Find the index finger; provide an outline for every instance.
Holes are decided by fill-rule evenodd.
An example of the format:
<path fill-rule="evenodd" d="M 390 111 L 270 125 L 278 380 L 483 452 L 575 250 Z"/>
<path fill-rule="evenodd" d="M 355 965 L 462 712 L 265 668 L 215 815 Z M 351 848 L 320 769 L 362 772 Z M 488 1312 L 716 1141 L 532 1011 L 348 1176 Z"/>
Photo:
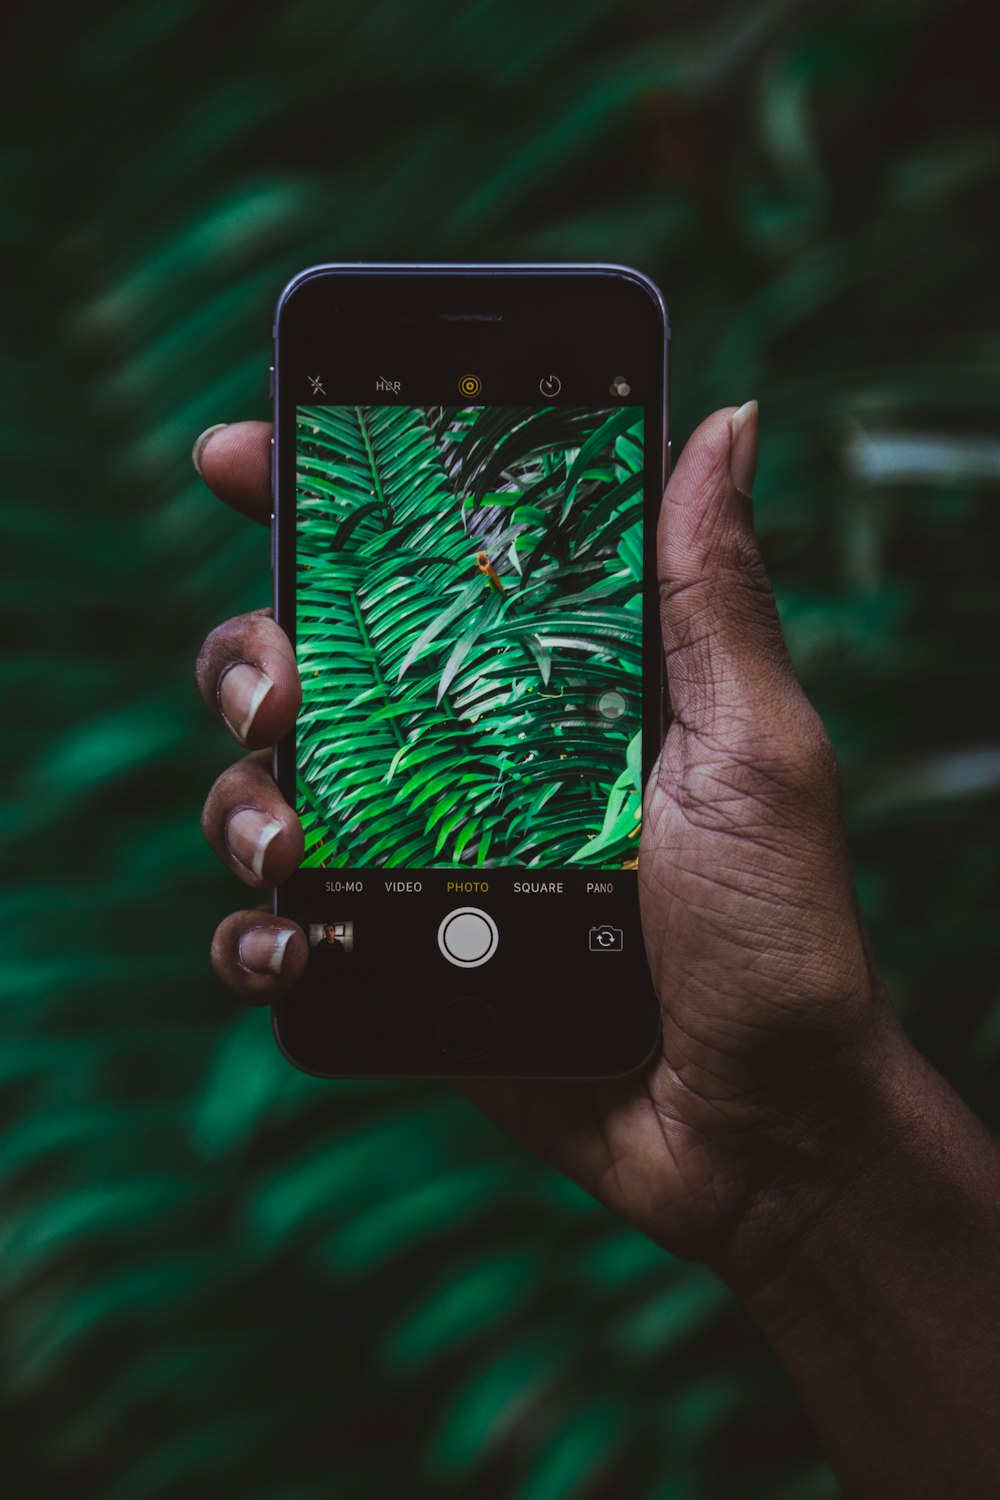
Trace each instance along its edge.
<path fill-rule="evenodd" d="M 192 451 L 192 460 L 196 469 L 216 496 L 232 507 L 265 525 L 269 525 L 272 507 L 271 492 L 271 424 L 256 420 L 211 426 L 197 438 Z"/>

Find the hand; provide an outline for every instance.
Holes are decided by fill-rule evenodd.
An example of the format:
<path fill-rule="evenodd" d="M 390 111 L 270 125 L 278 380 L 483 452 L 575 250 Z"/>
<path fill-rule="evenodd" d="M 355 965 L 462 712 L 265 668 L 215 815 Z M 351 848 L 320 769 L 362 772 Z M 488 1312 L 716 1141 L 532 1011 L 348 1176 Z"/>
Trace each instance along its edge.
<path fill-rule="evenodd" d="M 639 865 L 641 910 L 648 959 L 662 1011 L 662 1051 L 644 1071 L 620 1081 L 571 1085 L 465 1080 L 459 1087 L 493 1119 L 672 1252 L 704 1260 L 728 1276 L 764 1276 L 796 1221 L 804 1165 L 884 1113 L 881 1089 L 892 1086 L 894 1056 L 908 1047 L 875 970 L 858 910 L 846 844 L 836 767 L 829 739 L 795 677 L 752 528 L 751 490 L 757 455 L 756 403 L 711 415 L 689 439 L 666 489 L 657 533 L 661 623 L 674 719 L 646 790 Z M 809 1213 L 823 1212 L 822 1176 L 809 1183 Z M 827 1154 L 849 1163 L 850 1151 Z"/>
<path fill-rule="evenodd" d="M 749 494 L 756 457 L 756 407 L 715 413 L 692 436 L 665 491 L 658 539 L 662 625 L 674 718 L 646 792 L 639 872 L 644 934 L 663 1019 L 662 1051 L 629 1078 L 589 1083 L 462 1079 L 457 1086 L 495 1122 L 670 1250 L 709 1263 L 741 1297 L 787 1370 L 847 1495 L 993 1496 L 1000 1492 L 1000 1445 L 992 1406 L 1000 1300 L 1000 1174 L 996 1149 L 983 1126 L 907 1042 L 876 975 L 856 906 L 830 744 L 792 671 L 752 529 Z M 291 729 L 299 704 L 299 680 L 288 641 L 263 609 L 212 632 L 198 660 L 198 686 L 243 745 L 263 747 Z M 205 805 L 204 828 L 212 846 L 254 888 L 287 879 L 301 859 L 302 832 L 257 752 L 220 776 Z M 301 929 L 266 912 L 240 912 L 221 923 L 212 948 L 215 967 L 230 987 L 253 1002 L 269 1002 L 299 975 L 308 955 Z M 241 424 L 216 432 L 202 449 L 203 472 L 217 494 L 262 521 L 269 517 L 268 427 Z"/>
<path fill-rule="evenodd" d="M 629 1078 L 593 1083 L 462 1080 L 459 1089 L 501 1127 L 676 1254 L 703 1259 L 724 1271 L 734 1242 L 778 1246 L 803 1163 L 821 1152 L 828 1137 L 863 1127 L 903 1038 L 876 976 L 858 913 L 846 847 L 833 754 L 823 727 L 795 679 L 752 530 L 749 494 L 756 461 L 757 412 L 753 406 L 710 416 L 689 440 L 665 492 L 658 537 L 662 627 L 674 718 L 646 792 L 640 863 L 642 915 L 648 958 L 663 1014 L 663 1051 Z M 199 689 L 243 746 L 266 747 L 292 728 L 301 698 L 291 645 L 265 609 L 219 626 L 206 640 L 195 669 Z M 211 847 L 254 889 L 281 883 L 302 858 L 301 827 L 270 777 L 267 752 L 259 749 L 220 776 L 206 802 L 202 825 Z M 253 1003 L 269 1003 L 300 975 L 309 953 L 302 929 L 263 910 L 228 916 L 215 934 L 212 963 L 226 984 Z M 195 456 L 211 489 L 230 504 L 266 524 L 270 513 L 268 426 L 245 422 L 211 431 Z"/>

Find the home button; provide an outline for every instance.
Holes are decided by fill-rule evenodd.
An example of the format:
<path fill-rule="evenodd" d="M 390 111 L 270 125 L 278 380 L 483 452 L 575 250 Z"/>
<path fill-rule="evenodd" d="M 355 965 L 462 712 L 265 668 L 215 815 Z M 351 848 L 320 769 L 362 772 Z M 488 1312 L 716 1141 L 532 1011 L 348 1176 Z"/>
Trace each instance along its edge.
<path fill-rule="evenodd" d="M 448 1003 L 438 1016 L 437 1033 L 440 1046 L 453 1059 L 464 1062 L 476 1061 L 484 1057 L 492 1050 L 496 1029 L 495 1015 L 491 1007 L 483 1000 L 472 997 L 460 997 Z"/>

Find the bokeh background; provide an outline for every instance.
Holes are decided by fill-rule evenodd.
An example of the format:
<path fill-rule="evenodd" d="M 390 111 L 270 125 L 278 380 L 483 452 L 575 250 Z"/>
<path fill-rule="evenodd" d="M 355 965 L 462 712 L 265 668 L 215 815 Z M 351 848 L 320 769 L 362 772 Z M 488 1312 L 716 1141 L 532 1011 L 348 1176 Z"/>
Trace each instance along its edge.
<path fill-rule="evenodd" d="M 419 1500 L 832 1500 L 838 1492 L 786 1380 L 740 1305 L 705 1270 L 671 1259 L 500 1136 L 444 1085 L 323 1083 L 297 1075 L 278 1059 L 264 1012 L 242 1013 L 211 977 L 206 954 L 214 923 L 246 894 L 200 842 L 199 803 L 233 749 L 194 694 L 190 667 L 203 635 L 221 618 L 269 599 L 268 539 L 205 492 L 188 459 L 197 432 L 217 420 L 264 417 L 272 305 L 285 277 L 309 261 L 339 258 L 608 258 L 635 263 L 661 282 L 673 313 L 675 442 L 715 405 L 760 398 L 763 441 L 756 510 L 794 657 L 840 753 L 861 896 L 880 962 L 913 1037 L 996 1130 L 1000 1125 L 998 612 L 1000 313 L 995 15 L 987 0 L 736 0 L 366 0 L 237 5 L 218 0 L 26 7 L 8 38 L 0 227 L 4 258 L 2 608 L 14 644 L 4 657 L 0 1091 L 0 1488 L 16 1500 L 405 1496 Z"/>

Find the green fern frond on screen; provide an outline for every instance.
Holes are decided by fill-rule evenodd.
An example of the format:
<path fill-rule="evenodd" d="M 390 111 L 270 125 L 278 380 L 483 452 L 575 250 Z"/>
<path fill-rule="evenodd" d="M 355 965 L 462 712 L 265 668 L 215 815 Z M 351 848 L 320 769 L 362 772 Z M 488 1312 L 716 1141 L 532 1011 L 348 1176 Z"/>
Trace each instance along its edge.
<path fill-rule="evenodd" d="M 634 408 L 595 412 L 576 409 L 328 407 L 300 409 L 298 424 L 298 566 L 297 649 L 304 690 L 296 743 L 309 866 L 551 864 L 578 862 L 621 865 L 636 855 L 640 790 L 637 758 L 626 753 L 639 728 L 641 651 L 642 415 Z M 601 716 L 600 702 L 615 702 L 618 717 Z"/>

